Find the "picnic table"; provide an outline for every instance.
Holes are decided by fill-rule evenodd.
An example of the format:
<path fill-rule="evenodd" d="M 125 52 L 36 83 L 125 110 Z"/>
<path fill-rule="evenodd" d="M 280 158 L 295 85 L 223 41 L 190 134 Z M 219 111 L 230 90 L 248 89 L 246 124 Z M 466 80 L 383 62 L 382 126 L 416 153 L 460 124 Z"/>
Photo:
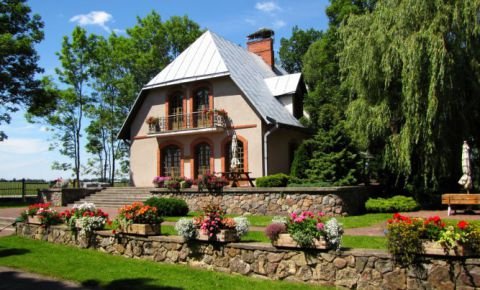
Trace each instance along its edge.
<path fill-rule="evenodd" d="M 226 178 L 227 180 L 231 182 L 230 186 L 233 187 L 240 187 L 242 181 L 243 182 L 248 182 L 248 185 L 252 187 L 256 187 L 255 186 L 253 182 L 256 178 L 252 178 L 248 175 L 252 172 L 236 171 L 231 171 L 227 172 L 221 172 L 222 177 Z"/>

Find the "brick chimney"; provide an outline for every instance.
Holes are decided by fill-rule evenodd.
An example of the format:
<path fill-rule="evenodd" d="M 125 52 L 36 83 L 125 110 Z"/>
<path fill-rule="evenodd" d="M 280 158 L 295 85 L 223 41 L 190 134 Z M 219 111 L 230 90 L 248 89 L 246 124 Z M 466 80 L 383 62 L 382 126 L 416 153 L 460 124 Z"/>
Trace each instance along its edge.
<path fill-rule="evenodd" d="M 264 28 L 247 36 L 247 50 L 260 56 L 273 70 L 274 64 L 274 50 L 273 52 L 274 31 L 270 29 Z"/>

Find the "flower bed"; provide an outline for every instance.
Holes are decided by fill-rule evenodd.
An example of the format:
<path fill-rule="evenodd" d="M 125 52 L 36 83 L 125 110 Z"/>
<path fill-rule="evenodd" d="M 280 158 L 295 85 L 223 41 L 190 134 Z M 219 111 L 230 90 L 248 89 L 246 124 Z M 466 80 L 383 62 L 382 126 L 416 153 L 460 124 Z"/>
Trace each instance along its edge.
<path fill-rule="evenodd" d="M 244 217 L 239 217 L 233 218 L 225 217 L 225 213 L 218 205 L 211 205 L 204 208 L 203 213 L 191 219 L 182 218 L 177 223 L 175 227 L 179 235 L 183 237 L 186 240 L 196 239 L 205 241 L 228 242 L 232 242 L 239 241 L 241 236 L 242 236 L 248 232 L 249 224 L 248 220 Z"/>
<path fill-rule="evenodd" d="M 58 224 L 62 222 L 60 216 L 56 210 L 52 209 L 50 203 L 39 203 L 29 206 L 22 214 L 22 218 L 30 223 L 35 224 L 40 224 L 43 226 L 53 225 Z"/>
<path fill-rule="evenodd" d="M 343 229 L 336 219 L 332 218 L 325 223 L 323 220 L 324 215 L 322 212 L 315 214 L 309 211 L 304 211 L 299 214 L 295 212 L 290 215 L 287 219 L 278 218 L 273 220 L 273 223 L 268 226 L 264 231 L 271 241 L 274 246 L 281 247 L 297 247 L 308 248 L 327 249 L 331 248 L 336 249 L 340 249 L 341 238 L 343 234 Z"/>
<path fill-rule="evenodd" d="M 67 225 L 74 231 L 79 231 L 82 235 L 91 234 L 95 230 L 99 230 L 103 229 L 105 225 L 108 221 L 108 214 L 104 213 L 101 209 L 97 209 L 94 203 L 89 203 L 85 202 L 83 203 L 74 205 L 70 211 L 68 209 L 61 213 L 61 216 L 64 220 Z"/>
<path fill-rule="evenodd" d="M 151 235 L 160 235 L 160 225 L 163 220 L 158 214 L 157 209 L 154 207 L 146 205 L 140 202 L 135 202 L 130 205 L 127 205 L 119 209 L 119 213 L 115 221 L 115 227 L 118 231 L 128 234 Z"/>
<path fill-rule="evenodd" d="M 426 219 L 403 216 L 397 213 L 393 215 L 393 218 L 387 221 L 387 232 L 388 248 L 389 252 L 393 254 L 398 262 L 404 264 L 412 264 L 420 254 L 463 256 L 464 255 L 480 255 L 480 228 L 465 221 L 460 221 L 455 225 L 447 225 L 438 216 L 432 217 Z"/>

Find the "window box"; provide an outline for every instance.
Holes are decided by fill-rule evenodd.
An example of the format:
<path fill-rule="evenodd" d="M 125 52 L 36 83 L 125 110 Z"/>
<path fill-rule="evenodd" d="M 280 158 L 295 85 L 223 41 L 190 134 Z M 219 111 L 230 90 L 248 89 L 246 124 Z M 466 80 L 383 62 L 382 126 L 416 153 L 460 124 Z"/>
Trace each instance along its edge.
<path fill-rule="evenodd" d="M 278 235 L 278 239 L 277 239 L 271 243 L 276 247 L 295 248 L 301 248 L 296 241 L 292 238 L 290 234 L 284 233 Z M 314 244 L 312 248 L 317 249 L 329 249 L 329 247 L 325 239 L 323 237 L 319 240 L 315 240 Z"/>
<path fill-rule="evenodd" d="M 219 233 L 217 233 L 216 238 L 217 239 L 209 239 L 209 236 L 202 231 L 203 230 L 198 230 L 198 232 L 197 239 L 203 241 L 207 241 L 228 242 L 235 242 L 239 241 L 239 238 L 235 229 L 221 229 Z"/>
<path fill-rule="evenodd" d="M 136 223 L 127 225 L 125 229 L 123 229 L 123 233 L 135 235 L 141 235 L 145 236 L 156 235 L 160 235 L 161 231 L 161 225 L 159 224 L 134 224 Z"/>

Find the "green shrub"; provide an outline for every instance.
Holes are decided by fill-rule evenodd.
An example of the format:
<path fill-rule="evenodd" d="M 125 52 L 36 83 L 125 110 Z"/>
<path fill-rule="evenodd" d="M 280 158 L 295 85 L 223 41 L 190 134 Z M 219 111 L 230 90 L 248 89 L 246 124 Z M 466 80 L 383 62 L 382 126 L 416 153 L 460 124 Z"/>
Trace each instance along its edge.
<path fill-rule="evenodd" d="M 151 197 L 144 203 L 157 208 L 157 210 L 160 216 L 184 216 L 188 214 L 189 210 L 188 206 L 184 200 L 173 198 L 163 198 Z"/>
<path fill-rule="evenodd" d="M 277 173 L 279 174 L 275 174 L 258 178 L 256 180 L 256 186 L 259 187 L 286 187 L 288 183 L 290 177 L 288 175 L 281 173 Z"/>
<path fill-rule="evenodd" d="M 333 184 L 329 182 L 320 181 L 316 181 L 307 179 L 301 179 L 294 177 L 290 177 L 288 185 L 288 187 L 329 187 L 333 186 Z"/>
<path fill-rule="evenodd" d="M 399 212 L 406 212 L 418 210 L 420 206 L 412 197 L 408 197 L 399 195 L 388 199 L 382 198 L 378 198 L 374 199 L 372 198 L 368 199 L 365 205 L 367 211 L 372 212 L 387 212 L 385 213 L 392 212 L 390 213 Z"/>

